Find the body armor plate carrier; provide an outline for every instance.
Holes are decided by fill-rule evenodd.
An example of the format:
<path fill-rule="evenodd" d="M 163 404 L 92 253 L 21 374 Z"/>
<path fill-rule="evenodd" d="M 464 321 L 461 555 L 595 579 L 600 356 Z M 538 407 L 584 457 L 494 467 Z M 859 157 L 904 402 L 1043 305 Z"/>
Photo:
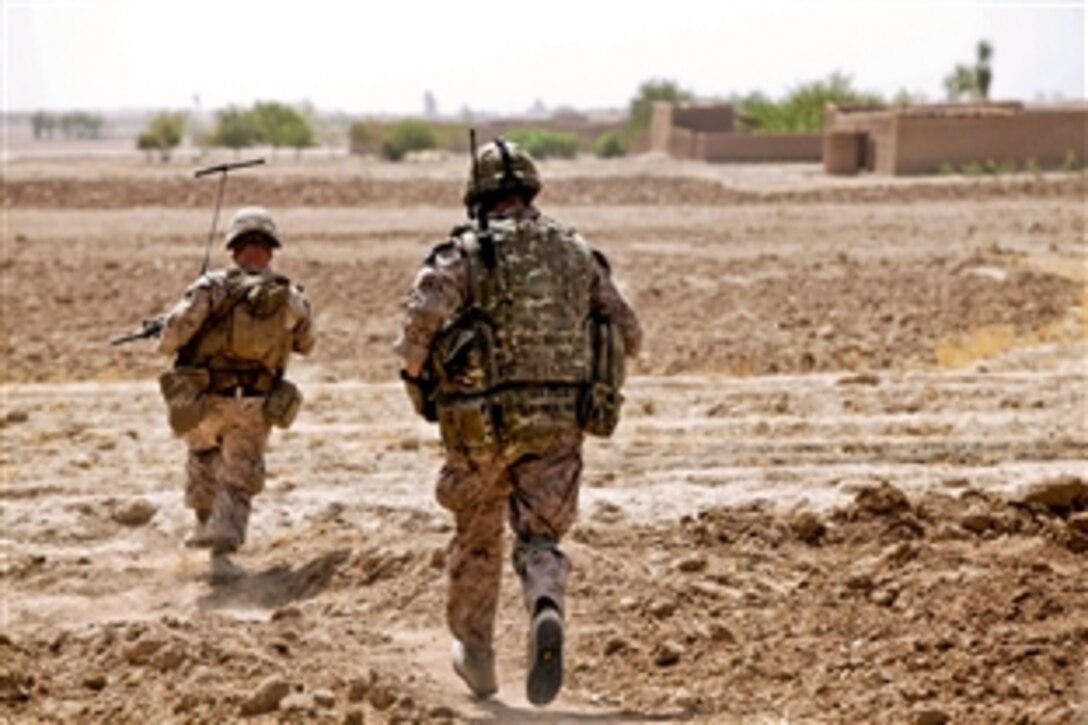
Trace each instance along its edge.
<path fill-rule="evenodd" d="M 431 363 L 437 379 L 437 407 L 442 439 L 448 449 L 470 452 L 493 452 L 500 447 L 514 447 L 525 452 L 541 452 L 559 431 L 581 428 L 580 404 L 591 374 L 590 291 L 593 270 L 590 249 L 571 230 L 544 218 L 525 220 L 496 220 L 491 227 L 496 255 L 494 267 L 484 265 L 477 236 L 468 229 L 459 235 L 466 253 L 470 297 L 432 347 Z"/>

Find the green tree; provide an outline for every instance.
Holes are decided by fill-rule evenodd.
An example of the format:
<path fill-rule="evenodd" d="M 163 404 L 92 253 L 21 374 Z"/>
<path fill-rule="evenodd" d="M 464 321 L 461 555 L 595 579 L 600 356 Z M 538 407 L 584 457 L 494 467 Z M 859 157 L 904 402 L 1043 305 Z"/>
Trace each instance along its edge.
<path fill-rule="evenodd" d="M 273 153 L 281 146 L 291 147 L 300 152 L 302 148 L 314 145 L 314 134 L 310 123 L 305 117 L 292 107 L 278 102 L 257 102 L 251 111 L 257 134 L 256 141 L 266 143 L 273 147 Z"/>
<path fill-rule="evenodd" d="M 994 51 L 992 45 L 984 40 L 980 40 L 976 47 L 976 60 L 974 66 L 969 66 L 965 64 L 957 64 L 952 72 L 943 81 L 948 100 L 955 101 L 965 97 L 974 100 L 988 100 L 993 75 L 990 63 Z"/>
<path fill-rule="evenodd" d="M 211 136 L 212 144 L 232 149 L 237 153 L 238 150 L 252 146 L 260 140 L 260 134 L 252 112 L 234 106 L 230 106 L 216 114 L 216 124 Z"/>
<path fill-rule="evenodd" d="M 181 142 L 187 122 L 186 114 L 182 112 L 164 112 L 157 114 L 150 119 L 144 132 L 138 136 L 136 144 L 138 149 L 145 151 L 149 159 L 153 151 L 158 151 L 160 160 L 164 163 L 169 162 L 172 152 Z"/>
<path fill-rule="evenodd" d="M 680 102 L 691 101 L 694 97 L 692 93 L 679 87 L 677 83 L 670 80 L 647 80 L 640 85 L 637 94 L 630 102 L 626 133 L 627 139 L 631 139 L 649 128 L 653 103 L 657 101 L 668 102 Z"/>
<path fill-rule="evenodd" d="M 408 119 L 397 122 L 391 126 L 381 144 L 382 155 L 387 159 L 393 161 L 399 161 L 409 152 L 438 148 L 438 138 L 430 124 L 418 120 Z"/>
<path fill-rule="evenodd" d="M 825 108 L 828 104 L 843 105 L 877 105 L 883 101 L 878 94 L 859 91 L 853 87 L 850 77 L 836 71 L 826 79 L 807 82 L 797 86 L 786 95 L 781 102 L 774 102 L 762 94 L 754 93 L 742 99 L 739 104 L 741 128 L 758 133 L 817 133 L 823 129 Z"/>

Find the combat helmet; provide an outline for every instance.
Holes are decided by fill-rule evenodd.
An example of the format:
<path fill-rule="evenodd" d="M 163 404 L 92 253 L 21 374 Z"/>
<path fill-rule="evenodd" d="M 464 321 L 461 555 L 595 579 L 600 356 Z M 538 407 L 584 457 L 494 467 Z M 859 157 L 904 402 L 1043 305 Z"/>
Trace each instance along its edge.
<path fill-rule="evenodd" d="M 267 237 L 272 248 L 277 248 L 281 246 L 276 226 L 269 211 L 262 207 L 251 206 L 241 208 L 233 215 L 225 237 L 225 245 L 227 249 L 232 249 L 237 240 L 246 235 L 255 233 Z"/>
<path fill-rule="evenodd" d="M 534 161 L 527 151 L 515 143 L 505 140 L 500 137 L 485 145 L 478 151 L 475 167 L 470 168 L 463 197 L 466 206 L 471 207 L 499 196 L 510 193 L 520 194 L 526 203 L 530 202 L 542 187 Z"/>

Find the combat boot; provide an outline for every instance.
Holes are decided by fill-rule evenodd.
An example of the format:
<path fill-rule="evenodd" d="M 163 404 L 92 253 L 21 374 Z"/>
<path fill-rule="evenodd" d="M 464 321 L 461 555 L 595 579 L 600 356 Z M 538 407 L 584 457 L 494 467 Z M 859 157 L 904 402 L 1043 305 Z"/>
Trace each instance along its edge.
<path fill-rule="evenodd" d="M 237 580 L 245 576 L 246 572 L 244 568 L 231 560 L 227 553 L 213 551 L 211 558 L 210 580 L 213 585 L 220 585 L 229 583 Z"/>
<path fill-rule="evenodd" d="M 184 541 L 185 547 L 196 548 L 205 548 L 213 545 L 208 533 L 208 520 L 210 516 L 210 511 L 202 510 L 196 510 L 196 520 L 193 531 Z"/>
<path fill-rule="evenodd" d="M 562 617 L 553 606 L 543 606 L 533 618 L 529 634 L 528 663 L 529 667 L 526 682 L 527 699 L 535 706 L 543 706 L 551 702 L 561 689 L 563 676 L 563 647 L 564 633 Z"/>
<path fill-rule="evenodd" d="M 452 649 L 452 664 L 454 670 L 477 698 L 484 699 L 489 697 L 498 691 L 495 669 L 494 653 L 490 651 L 480 653 L 467 650 L 459 640 L 455 640 Z"/>

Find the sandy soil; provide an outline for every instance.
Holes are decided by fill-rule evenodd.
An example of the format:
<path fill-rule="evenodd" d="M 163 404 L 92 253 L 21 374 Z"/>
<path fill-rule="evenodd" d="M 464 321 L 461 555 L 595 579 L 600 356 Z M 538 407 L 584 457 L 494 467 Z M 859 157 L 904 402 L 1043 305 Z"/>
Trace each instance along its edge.
<path fill-rule="evenodd" d="M 524 620 L 513 574 L 506 574 L 498 634 L 501 692 L 492 703 L 473 702 L 449 669 L 443 617 L 447 518 L 430 493 L 440 459 L 435 431 L 409 413 L 390 352 L 404 294 L 422 257 L 463 214 L 454 205 L 462 169 L 456 160 L 398 166 L 334 159 L 279 163 L 228 184 L 226 209 L 251 202 L 272 206 L 288 240 L 279 266 L 305 285 L 319 314 L 320 348 L 292 368 L 308 399 L 296 427 L 273 438 L 268 489 L 257 501 L 242 581 L 214 588 L 204 578 L 205 561 L 180 545 L 190 521 L 181 504 L 183 447 L 167 431 L 153 376 L 165 364 L 145 342 L 112 349 L 105 340 L 163 309 L 198 272 L 215 192 L 181 164 L 167 168 L 101 158 L 15 161 L 4 168 L 2 487 L 0 491 L 0 720 L 19 722 L 425 721 L 974 722 L 1074 722 L 1088 718 L 1088 476 L 1085 179 L 1080 176 L 905 180 L 825 180 L 811 167 L 718 167 L 651 159 L 551 164 L 542 206 L 604 250 L 645 322 L 648 350 L 634 365 L 624 423 L 613 440 L 587 442 L 581 521 L 565 546 L 573 562 L 567 687 L 547 711 L 529 708 L 523 695 Z"/>

